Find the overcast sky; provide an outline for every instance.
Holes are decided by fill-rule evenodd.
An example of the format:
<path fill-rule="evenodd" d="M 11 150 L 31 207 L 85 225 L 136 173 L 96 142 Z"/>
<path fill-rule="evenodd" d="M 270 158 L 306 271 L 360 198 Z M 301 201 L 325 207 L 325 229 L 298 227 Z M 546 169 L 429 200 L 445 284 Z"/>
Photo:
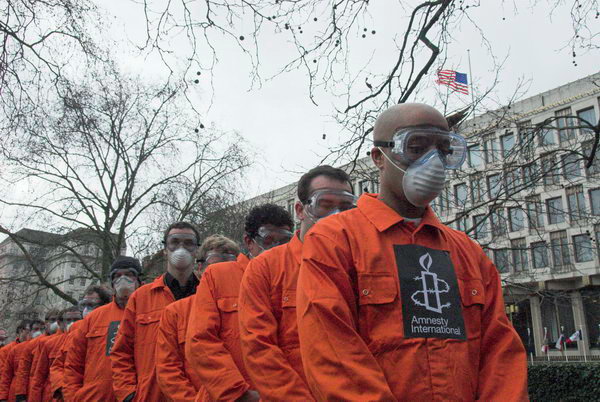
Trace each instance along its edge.
<path fill-rule="evenodd" d="M 262 88 L 248 91 L 251 85 L 247 60 L 231 42 L 224 39 L 215 42 L 219 47 L 220 62 L 214 72 L 214 94 L 205 75 L 191 95 L 200 106 L 208 122 L 213 122 L 223 129 L 239 131 L 247 141 L 249 148 L 256 153 L 256 164 L 248 174 L 247 197 L 253 196 L 297 180 L 299 173 L 316 165 L 327 152 L 329 147 L 345 135 L 332 121 L 331 115 L 338 99 L 323 93 L 317 97 L 319 107 L 312 104 L 308 97 L 306 74 L 302 71 L 289 73 L 264 83 Z M 572 62 L 571 50 L 565 47 L 572 31 L 568 7 L 558 7 L 550 18 L 545 0 L 534 7 L 525 7 L 515 10 L 515 3 L 523 4 L 528 2 L 521 0 L 509 3 L 484 1 L 485 5 L 471 11 L 470 15 L 484 32 L 498 60 L 508 56 L 500 75 L 501 80 L 493 96 L 501 103 L 512 96 L 517 87 L 519 78 L 525 78 L 527 85 L 520 88 L 524 93 L 522 97 L 531 96 L 597 72 L 600 58 L 598 52 L 578 55 L 576 68 Z M 393 9 L 395 1 L 372 1 L 370 8 L 371 18 L 364 21 L 364 26 L 377 32 L 356 45 L 353 62 L 361 66 L 370 57 L 374 58 L 374 70 L 393 54 L 391 37 L 406 20 L 401 9 Z M 495 75 L 491 58 L 482 42 L 480 33 L 470 23 L 466 22 L 452 32 L 454 39 L 449 49 L 446 66 L 469 74 L 467 48 L 471 50 L 473 80 L 477 92 L 487 87 Z M 118 0 L 108 0 L 99 2 L 114 17 L 112 34 L 123 42 L 140 40 L 143 31 L 138 6 Z M 261 64 L 267 77 L 281 65 L 282 55 L 292 54 L 289 45 L 278 36 L 265 35 Z M 154 59 L 134 59 L 125 55 L 122 62 L 130 69 L 143 74 L 161 74 L 160 63 Z M 428 86 L 418 96 L 435 104 L 435 76 L 427 77 Z M 470 96 L 454 95 L 456 105 L 469 103 Z M 186 45 L 173 42 L 172 50 L 183 53 Z M 322 139 L 322 133 L 327 133 L 327 140 Z M 244 33 L 243 23 L 239 34 Z"/>

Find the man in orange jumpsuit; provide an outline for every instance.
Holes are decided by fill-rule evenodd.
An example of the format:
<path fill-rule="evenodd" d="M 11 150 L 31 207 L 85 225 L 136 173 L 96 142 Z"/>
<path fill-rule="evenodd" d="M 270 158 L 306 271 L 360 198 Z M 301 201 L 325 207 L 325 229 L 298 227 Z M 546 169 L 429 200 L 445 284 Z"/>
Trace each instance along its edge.
<path fill-rule="evenodd" d="M 209 266 L 202 276 L 201 284 L 193 301 L 186 338 L 185 353 L 192 368 L 200 379 L 203 388 L 196 399 L 206 401 L 258 401 L 259 397 L 244 367 L 239 339 L 238 308 L 238 294 L 243 273 L 249 260 L 241 253 L 237 261 L 217 263 Z M 252 209 L 246 218 L 244 242 L 251 255 L 255 257 L 266 249 L 288 242 L 292 235 L 293 222 L 288 212 L 278 206 L 271 204 L 263 204 Z"/>
<path fill-rule="evenodd" d="M 69 349 L 73 334 L 77 331 L 82 322 L 82 313 L 78 307 L 74 306 L 64 310 L 63 314 L 62 325 L 65 332 L 61 342 L 54 346 L 49 355 L 49 378 L 50 386 L 49 393 L 53 399 L 63 401 L 64 371 L 64 365 L 67 353 Z"/>
<path fill-rule="evenodd" d="M 46 313 L 44 327 L 36 332 L 32 333 L 32 340 L 28 343 L 23 352 L 16 376 L 16 380 L 15 391 L 17 400 L 29 400 L 30 379 L 33 373 L 32 368 L 36 352 L 41 344 L 45 342 L 46 336 L 51 334 L 50 329 L 51 323 L 56 322 L 58 318 L 59 310 L 51 310 Z"/>
<path fill-rule="evenodd" d="M 499 274 L 482 249 L 465 234 L 440 223 L 429 205 L 444 187 L 446 170 L 459 168 L 464 161 L 467 142 L 457 134 L 450 132 L 445 118 L 433 108 L 420 104 L 401 104 L 384 111 L 375 122 L 372 159 L 380 174 L 381 194 L 363 194 L 355 209 L 323 219 L 312 228 L 305 238 L 297 290 L 298 329 L 303 363 L 309 387 L 317 400 L 348 400 L 383 401 L 409 400 L 516 401 L 527 400 L 526 359 L 522 342 L 506 317 Z"/>
<path fill-rule="evenodd" d="M 194 400 L 200 388 L 200 380 L 194 371 L 190 369 L 189 361 L 185 357 L 185 337 L 192 303 L 195 294 L 175 302 L 165 308 L 159 325 L 156 349 L 156 356 L 157 380 L 161 390 L 166 399 L 175 402 L 184 402 Z M 201 263 L 198 268 L 198 277 L 212 263 L 227 259 L 231 256 L 236 257 L 240 252 L 239 246 L 229 239 L 220 235 L 213 235 L 204 240 L 198 252 L 198 259 Z"/>
<path fill-rule="evenodd" d="M 36 319 L 31 321 L 31 329 L 28 340 L 14 347 L 14 370 L 13 377 L 11 381 L 11 389 L 15 396 L 15 401 L 22 401 L 26 400 L 26 396 L 28 385 L 30 362 L 30 356 L 33 349 L 39 341 L 39 337 L 43 335 L 44 322 L 38 319 Z"/>
<path fill-rule="evenodd" d="M 178 222 L 169 226 L 163 235 L 164 253 L 167 258 L 167 272 L 148 284 L 135 291 L 128 301 L 110 357 L 113 375 L 113 388 L 118 401 L 157 401 L 164 400 L 156 380 L 155 350 L 158 325 L 164 308 L 173 302 L 193 294 L 199 282 L 194 273 L 196 253 L 199 245 L 199 234 L 194 226 L 186 222 Z"/>
<path fill-rule="evenodd" d="M 112 370 L 109 356 L 120 324 L 125 307 L 130 296 L 140 285 L 139 277 L 142 270 L 139 260 L 131 257 L 118 256 L 110 267 L 109 278 L 114 290 L 114 300 L 92 311 L 83 321 L 78 331 L 73 335 L 72 346 L 67 355 L 64 370 L 64 393 L 67 400 L 80 401 L 116 401 L 112 385 Z"/>
<path fill-rule="evenodd" d="M 288 244 L 276 247 L 251 260 L 245 271 L 240 289 L 239 306 L 241 344 L 246 370 L 261 396 L 264 400 L 297 401 L 308 401 L 313 399 L 305 378 L 299 348 L 296 315 L 296 287 L 301 258 L 302 242 L 307 232 L 318 220 L 332 214 L 355 207 L 356 198 L 352 193 L 352 188 L 349 176 L 343 170 L 327 166 L 318 166 L 302 176 L 298 183 L 298 200 L 295 205 L 296 215 L 301 222 L 300 229 Z"/>
<path fill-rule="evenodd" d="M 16 351 L 30 339 L 31 321 L 29 320 L 22 320 L 16 328 L 16 340 L 0 351 L 3 357 L 2 361 L 3 361 L 0 372 L 0 402 L 10 401 L 11 402 L 15 401 L 15 384 L 14 380 L 17 367 L 17 363 L 19 355 Z"/>
<path fill-rule="evenodd" d="M 6 347 L 6 341 L 8 337 L 7 331 L 5 329 L 1 328 L 0 329 L 0 349 L 2 349 L 5 345 Z M 1 361 L 0 363 L 1 365 Z"/>

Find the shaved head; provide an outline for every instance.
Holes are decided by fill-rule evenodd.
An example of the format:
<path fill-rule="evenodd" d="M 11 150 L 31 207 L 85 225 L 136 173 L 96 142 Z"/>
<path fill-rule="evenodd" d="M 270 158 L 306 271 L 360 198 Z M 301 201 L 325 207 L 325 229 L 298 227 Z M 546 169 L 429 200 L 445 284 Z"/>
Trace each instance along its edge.
<path fill-rule="evenodd" d="M 425 125 L 437 127 L 445 130 L 449 130 L 448 124 L 446 118 L 434 108 L 425 104 L 415 103 L 404 103 L 392 106 L 379 115 L 374 125 L 373 136 L 374 140 L 381 141 L 386 141 L 390 140 L 395 132 L 402 128 L 414 126 L 421 126 Z"/>

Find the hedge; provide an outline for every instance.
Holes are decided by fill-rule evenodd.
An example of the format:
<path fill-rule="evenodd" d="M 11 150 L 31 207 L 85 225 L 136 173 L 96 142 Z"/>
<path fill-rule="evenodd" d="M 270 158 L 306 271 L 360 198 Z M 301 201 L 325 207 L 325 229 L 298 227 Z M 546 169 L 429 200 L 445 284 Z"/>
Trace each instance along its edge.
<path fill-rule="evenodd" d="M 528 367 L 529 392 L 531 401 L 600 401 L 600 363 L 537 363 Z"/>

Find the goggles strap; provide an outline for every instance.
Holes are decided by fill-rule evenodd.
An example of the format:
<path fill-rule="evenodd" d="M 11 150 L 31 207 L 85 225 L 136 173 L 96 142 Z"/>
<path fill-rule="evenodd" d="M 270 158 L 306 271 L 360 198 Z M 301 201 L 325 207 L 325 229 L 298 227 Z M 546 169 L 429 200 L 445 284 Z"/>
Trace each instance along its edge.
<path fill-rule="evenodd" d="M 396 164 L 396 162 L 392 161 L 390 157 L 379 147 L 377 147 L 382 153 L 387 160 L 396 168 L 404 173 L 406 173 L 406 170 L 402 169 L 401 167 Z"/>

